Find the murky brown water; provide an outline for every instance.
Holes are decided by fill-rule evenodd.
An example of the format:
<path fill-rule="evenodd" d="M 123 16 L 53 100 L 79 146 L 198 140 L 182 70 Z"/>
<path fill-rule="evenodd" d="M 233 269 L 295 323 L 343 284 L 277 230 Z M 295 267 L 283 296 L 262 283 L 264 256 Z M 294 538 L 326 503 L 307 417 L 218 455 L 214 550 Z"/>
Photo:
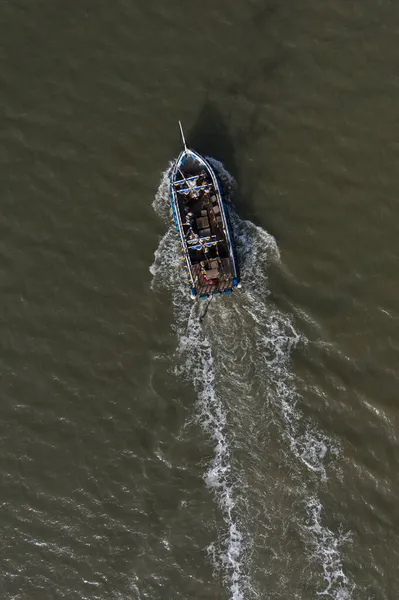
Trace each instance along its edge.
<path fill-rule="evenodd" d="M 396 405 L 399 348 L 398 277 L 399 182 L 397 130 L 399 95 L 396 58 L 399 26 L 399 5 L 385 0 L 353 6 L 342 0 L 280 4 L 242 1 L 197 4 L 69 1 L 56 3 L 27 0 L 5 3 L 0 10 L 2 116 L 0 166 L 2 186 L 1 271 L 1 542 L 0 596 L 6 600 L 85 599 L 297 599 L 372 600 L 394 599 L 399 585 L 398 499 L 399 415 Z M 165 171 L 179 149 L 178 119 L 183 120 L 189 145 L 221 162 L 214 164 L 235 203 L 234 226 L 242 268 L 243 289 L 232 297 L 215 299 L 201 324 L 180 277 L 173 238 L 167 232 Z"/>

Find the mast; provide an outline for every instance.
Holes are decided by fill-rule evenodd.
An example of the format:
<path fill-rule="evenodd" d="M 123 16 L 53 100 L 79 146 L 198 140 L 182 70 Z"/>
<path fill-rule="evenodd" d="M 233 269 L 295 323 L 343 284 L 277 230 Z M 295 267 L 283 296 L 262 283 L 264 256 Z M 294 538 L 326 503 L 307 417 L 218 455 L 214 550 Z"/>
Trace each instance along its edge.
<path fill-rule="evenodd" d="M 180 131 L 184 147 L 185 150 L 187 150 L 186 142 L 185 139 L 183 130 L 181 122 L 179 120 L 179 123 Z"/>

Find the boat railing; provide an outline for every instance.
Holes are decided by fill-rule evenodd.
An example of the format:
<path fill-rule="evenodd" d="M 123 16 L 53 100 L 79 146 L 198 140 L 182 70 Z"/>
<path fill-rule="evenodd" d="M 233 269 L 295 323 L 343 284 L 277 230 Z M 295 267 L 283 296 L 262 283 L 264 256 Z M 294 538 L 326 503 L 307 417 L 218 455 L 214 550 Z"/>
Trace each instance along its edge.
<path fill-rule="evenodd" d="M 177 186 L 191 181 L 195 181 L 198 179 L 198 175 L 195 175 L 184 179 L 178 180 L 173 183 L 174 186 Z"/>
<path fill-rule="evenodd" d="M 201 190 L 205 190 L 211 187 L 213 185 L 211 184 L 204 184 L 204 185 L 192 187 L 189 187 L 181 189 L 176 189 L 177 193 L 186 194 L 193 192 L 196 192 Z"/>
<path fill-rule="evenodd" d="M 213 236 L 198 237 L 188 240 L 187 239 L 187 243 L 190 247 L 192 244 L 196 244 L 200 241 L 198 240 L 211 240 L 215 242 L 217 242 L 218 241 L 215 235 L 211 235 Z"/>

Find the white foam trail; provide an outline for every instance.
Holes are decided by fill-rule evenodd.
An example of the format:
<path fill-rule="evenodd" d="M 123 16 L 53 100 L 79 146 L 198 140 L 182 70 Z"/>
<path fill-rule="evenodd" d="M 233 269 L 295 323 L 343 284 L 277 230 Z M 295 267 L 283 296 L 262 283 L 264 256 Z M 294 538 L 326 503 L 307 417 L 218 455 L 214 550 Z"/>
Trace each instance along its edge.
<path fill-rule="evenodd" d="M 255 363 L 255 372 L 266 392 L 267 400 L 274 409 L 273 414 L 281 414 L 282 432 L 287 439 L 290 450 L 299 462 L 319 477 L 319 481 L 327 481 L 326 460 L 338 454 L 338 446 L 324 435 L 310 421 L 305 423 L 298 405 L 300 399 L 291 367 L 292 350 L 300 344 L 306 344 L 306 339 L 297 332 L 289 316 L 274 308 L 268 300 L 269 295 L 266 269 L 271 260 L 279 260 L 279 253 L 275 239 L 261 228 L 248 221 L 241 220 L 230 207 L 230 212 L 243 280 L 243 289 L 230 310 L 235 312 L 226 319 L 222 337 L 233 327 L 245 332 L 250 328 L 247 363 Z M 227 420 L 222 401 L 215 391 L 215 368 L 210 341 L 205 335 L 196 315 L 196 305 L 189 302 L 187 282 L 179 263 L 176 238 L 170 229 L 159 244 L 151 271 L 154 275 L 153 286 L 167 288 L 172 294 L 178 339 L 178 354 L 181 365 L 179 371 L 194 384 L 197 395 L 197 412 L 199 421 L 215 443 L 215 456 L 205 476 L 206 485 L 214 492 L 222 511 L 228 532 L 222 543 L 211 544 L 209 551 L 215 565 L 222 566 L 230 587 L 232 600 L 243 600 L 247 584 L 244 574 L 244 548 L 249 541 L 239 529 L 235 514 L 235 490 L 232 484 L 230 449 L 226 432 Z M 353 587 L 344 573 L 339 548 L 350 537 L 341 533 L 337 535 L 321 525 L 322 505 L 314 494 L 305 500 L 310 512 L 309 525 L 301 527 L 307 540 L 315 549 L 314 555 L 320 563 L 328 586 L 320 593 L 336 600 L 350 600 Z M 168 219 L 169 182 L 165 171 L 153 204 L 154 208 L 164 219 Z M 209 159 L 222 182 L 226 199 L 234 191 L 235 181 L 217 160 Z M 227 365 L 231 359 L 227 354 L 222 362 Z M 218 324 L 223 322 L 219 313 Z M 247 340 L 241 339 L 243 347 Z"/>
<path fill-rule="evenodd" d="M 261 229 L 234 216 L 233 221 L 243 275 L 245 300 L 242 308 L 251 318 L 255 326 L 250 330 L 255 339 L 259 366 L 257 371 L 265 374 L 269 390 L 268 395 L 271 402 L 281 407 L 283 419 L 285 423 L 285 431 L 294 454 L 307 468 L 319 474 L 322 480 L 327 480 L 324 460 L 328 453 L 336 454 L 338 449 L 309 423 L 304 426 L 298 406 L 299 397 L 296 389 L 294 376 L 291 369 L 291 355 L 294 348 L 301 344 L 305 345 L 308 340 L 297 332 L 289 316 L 282 313 L 273 307 L 267 300 L 267 277 L 265 269 L 271 258 L 278 259 L 279 255 L 274 238 Z"/>
<path fill-rule="evenodd" d="M 336 600 L 350 600 L 352 592 L 355 586 L 351 585 L 343 570 L 342 560 L 340 552 L 340 547 L 351 539 L 350 533 L 343 533 L 341 530 L 336 536 L 329 528 L 322 525 L 321 520 L 322 506 L 317 498 L 311 498 L 307 504 L 309 519 L 306 529 L 311 535 L 314 547 L 314 555 L 322 562 L 324 577 L 326 584 L 325 589 L 317 594 L 328 596 Z"/>
<path fill-rule="evenodd" d="M 243 308 L 252 318 L 254 325 L 251 329 L 251 335 L 255 340 L 257 363 L 256 372 L 263 376 L 263 385 L 267 392 L 269 402 L 280 411 L 284 425 L 283 431 L 288 441 L 292 453 L 307 469 L 318 475 L 321 481 L 327 481 L 325 461 L 339 454 L 338 445 L 321 432 L 309 421 L 305 423 L 298 405 L 300 399 L 291 367 L 291 352 L 300 344 L 305 345 L 308 341 L 297 332 L 290 318 L 271 306 L 263 295 L 267 287 L 267 280 L 264 266 L 271 254 L 278 259 L 278 253 L 273 251 L 273 241 L 265 239 L 265 232 L 259 232 L 252 224 L 252 235 L 248 234 L 249 224 L 244 225 L 236 216 L 232 223 L 236 231 L 236 236 L 245 247 L 238 248 L 240 262 L 243 268 Z M 324 590 L 318 593 L 337 600 L 350 600 L 354 586 L 345 575 L 340 550 L 343 544 L 350 539 L 350 534 L 339 531 L 337 535 L 322 525 L 322 505 L 315 495 L 305 501 L 309 512 L 309 525 L 303 528 L 306 540 L 314 549 L 314 554 L 321 566 L 327 585 Z M 262 294 L 256 293 L 256 288 L 261 288 Z M 248 253 L 248 244 L 253 248 Z"/>
<path fill-rule="evenodd" d="M 197 394 L 197 420 L 214 442 L 214 456 L 211 464 L 204 476 L 205 483 L 215 496 L 220 507 L 227 529 L 227 533 L 224 539 L 210 545 L 208 552 L 216 569 L 222 567 L 225 581 L 229 588 L 231 600 L 244 600 L 245 578 L 243 571 L 244 536 L 239 527 L 234 514 L 236 492 L 232 483 L 230 450 L 227 432 L 227 416 L 221 399 L 215 390 L 215 373 L 211 345 L 201 327 L 198 315 L 198 306 L 190 301 L 186 279 L 179 267 L 178 242 L 170 229 L 162 239 L 155 253 L 155 260 L 150 270 L 154 277 L 152 284 L 155 290 L 159 287 L 169 289 L 172 294 L 174 308 L 175 324 L 178 340 L 177 355 L 179 366 L 176 371 L 193 384 Z M 166 220 L 169 214 L 168 203 L 169 186 L 167 171 L 163 175 L 153 205 L 155 210 Z"/>
<path fill-rule="evenodd" d="M 284 424 L 284 431 L 293 454 L 308 469 L 318 475 L 321 481 L 327 481 L 327 476 L 325 463 L 328 458 L 337 456 L 339 452 L 338 445 L 321 432 L 309 421 L 305 423 L 298 405 L 300 398 L 296 388 L 295 378 L 291 368 L 291 357 L 293 349 L 299 345 L 308 343 L 306 338 L 297 333 L 290 318 L 271 306 L 267 299 L 268 293 L 267 273 L 265 267 L 270 261 L 279 259 L 279 252 L 274 238 L 262 229 L 247 221 L 240 220 L 234 211 L 230 211 L 242 273 L 243 285 L 243 302 L 242 309 L 251 315 L 255 326 L 251 328 L 251 338 L 255 337 L 255 344 L 258 367 L 255 372 L 265 375 L 264 386 L 268 393 L 270 403 L 280 408 Z M 342 545 L 350 539 L 350 534 L 339 531 L 337 535 L 321 524 L 322 505 L 315 495 L 306 501 L 307 509 L 311 512 L 310 525 L 305 528 L 306 537 L 315 549 L 315 556 L 321 564 L 327 586 L 320 594 L 327 595 L 335 600 L 350 600 L 354 586 L 344 573 L 340 549 Z M 222 164 L 212 160 L 213 166 L 222 180 L 223 186 L 230 193 L 234 191 L 235 183 Z"/>
<path fill-rule="evenodd" d="M 180 333 L 178 351 L 182 360 L 181 373 L 193 382 L 197 395 L 197 405 L 198 419 L 201 425 L 210 436 L 214 443 L 215 453 L 211 464 L 204 477 L 207 486 L 214 494 L 222 511 L 227 528 L 227 535 L 221 546 L 221 551 L 217 560 L 216 545 L 212 544 L 208 551 L 218 566 L 223 565 L 226 578 L 229 582 L 232 600 L 244 600 L 244 580 L 242 568 L 243 550 L 243 535 L 239 528 L 234 515 L 235 501 L 235 492 L 231 479 L 231 462 L 230 451 L 227 433 L 227 417 L 222 402 L 215 389 L 215 373 L 211 345 L 203 332 L 198 318 L 195 314 L 196 310 L 193 306 L 188 317 L 185 333 L 179 326 Z"/>

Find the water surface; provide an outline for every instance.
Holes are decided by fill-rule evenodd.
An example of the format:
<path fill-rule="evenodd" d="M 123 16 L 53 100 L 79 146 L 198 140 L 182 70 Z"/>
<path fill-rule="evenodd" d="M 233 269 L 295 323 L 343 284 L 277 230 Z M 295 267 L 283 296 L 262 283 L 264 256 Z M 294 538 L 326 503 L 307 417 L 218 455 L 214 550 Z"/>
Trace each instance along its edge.
<path fill-rule="evenodd" d="M 342 0 L 271 3 L 242 1 L 194 4 L 89 0 L 53 3 L 21 0 L 4 4 L 0 10 L 2 115 L 0 158 L 3 208 L 1 219 L 1 489 L 1 597 L 7 599 L 287 599 L 382 600 L 395 598 L 398 587 L 398 413 L 395 400 L 398 380 L 399 318 L 397 307 L 398 228 L 397 55 L 399 7 L 388 0 L 351 5 Z M 188 143 L 212 159 L 234 208 L 234 225 L 244 285 L 239 293 L 213 301 L 201 324 L 201 307 L 189 303 L 167 217 L 166 169 L 180 149 L 177 120 L 182 119 Z"/>

